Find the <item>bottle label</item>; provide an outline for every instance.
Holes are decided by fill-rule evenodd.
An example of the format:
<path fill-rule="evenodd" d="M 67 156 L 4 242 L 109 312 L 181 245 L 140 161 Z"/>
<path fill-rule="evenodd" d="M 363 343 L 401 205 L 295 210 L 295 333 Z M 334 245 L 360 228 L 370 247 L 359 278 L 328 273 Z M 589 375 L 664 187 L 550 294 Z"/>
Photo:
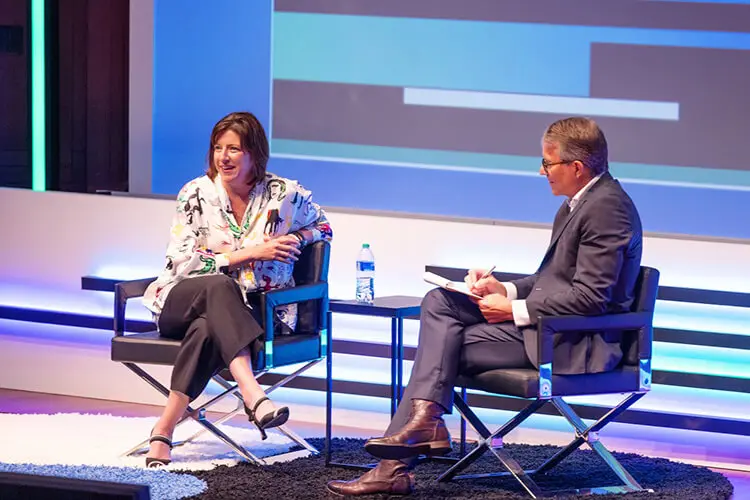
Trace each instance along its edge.
<path fill-rule="evenodd" d="M 357 261 L 357 270 L 362 272 L 375 271 L 375 263 L 371 261 Z"/>
<path fill-rule="evenodd" d="M 372 304 L 374 301 L 374 279 L 370 277 L 368 278 L 357 278 L 356 285 L 356 294 L 355 298 L 357 302 Z"/>

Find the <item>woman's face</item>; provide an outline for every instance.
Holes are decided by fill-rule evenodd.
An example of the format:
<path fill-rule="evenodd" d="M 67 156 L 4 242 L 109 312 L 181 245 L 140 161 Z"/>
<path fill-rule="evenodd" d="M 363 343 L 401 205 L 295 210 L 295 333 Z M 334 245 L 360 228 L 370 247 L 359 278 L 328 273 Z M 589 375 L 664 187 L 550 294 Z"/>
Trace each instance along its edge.
<path fill-rule="evenodd" d="M 250 153 L 242 149 L 240 137 L 237 133 L 231 130 L 227 130 L 218 137 L 213 149 L 213 159 L 214 165 L 221 179 L 225 185 L 233 185 L 246 184 L 252 177 L 254 166 Z"/>

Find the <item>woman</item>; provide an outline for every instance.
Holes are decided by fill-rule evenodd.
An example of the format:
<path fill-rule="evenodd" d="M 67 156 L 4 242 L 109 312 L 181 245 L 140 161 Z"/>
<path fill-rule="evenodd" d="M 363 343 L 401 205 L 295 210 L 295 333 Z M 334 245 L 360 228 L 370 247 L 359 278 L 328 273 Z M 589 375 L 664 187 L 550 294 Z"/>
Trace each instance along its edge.
<path fill-rule="evenodd" d="M 256 425 L 265 440 L 265 430 L 285 423 L 289 415 L 288 407 L 276 408 L 254 378 L 251 365 L 260 350 L 263 331 L 256 312 L 246 304 L 246 292 L 294 286 L 292 271 L 302 246 L 320 240 L 331 240 L 332 233 L 323 210 L 311 200 L 311 193 L 294 181 L 265 172 L 270 149 L 263 127 L 254 115 L 244 112 L 228 114 L 215 125 L 211 134 L 206 174 L 186 184 L 179 193 L 163 272 L 147 289 L 143 302 L 153 313 L 161 336 L 182 340 L 181 348 L 174 365 L 167 404 L 151 434 L 146 462 L 147 468 L 170 464 L 171 434 L 191 401 L 199 396 L 212 376 L 224 367 L 228 367 L 241 392 L 249 419 Z M 296 305 L 277 308 L 277 322 L 281 333 L 290 333 L 296 324 Z"/>

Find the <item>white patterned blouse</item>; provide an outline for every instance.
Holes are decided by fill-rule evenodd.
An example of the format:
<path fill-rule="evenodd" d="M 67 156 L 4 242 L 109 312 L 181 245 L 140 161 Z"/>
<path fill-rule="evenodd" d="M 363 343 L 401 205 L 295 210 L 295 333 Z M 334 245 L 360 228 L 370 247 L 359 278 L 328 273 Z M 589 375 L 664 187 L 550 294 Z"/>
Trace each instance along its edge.
<path fill-rule="evenodd" d="M 302 187 L 298 182 L 267 173 L 263 181 L 258 183 L 250 193 L 246 212 L 240 219 L 233 212 L 225 189 L 218 175 L 213 181 L 207 176 L 202 176 L 187 183 L 178 193 L 176 210 L 171 227 L 171 235 L 166 254 L 165 268 L 158 277 L 147 289 L 143 299 L 145 306 L 153 312 L 157 321 L 169 292 L 179 281 L 197 276 L 219 273 L 221 268 L 228 265 L 228 257 L 224 253 L 264 243 L 265 236 L 279 236 L 305 229 L 313 233 L 312 241 L 331 240 L 332 232 L 325 214 L 321 207 L 312 201 L 311 192 Z M 243 292 L 264 291 L 293 286 L 293 264 L 276 261 L 253 261 L 230 273 Z M 278 317 L 293 330 L 296 324 L 296 304 L 277 308 Z"/>

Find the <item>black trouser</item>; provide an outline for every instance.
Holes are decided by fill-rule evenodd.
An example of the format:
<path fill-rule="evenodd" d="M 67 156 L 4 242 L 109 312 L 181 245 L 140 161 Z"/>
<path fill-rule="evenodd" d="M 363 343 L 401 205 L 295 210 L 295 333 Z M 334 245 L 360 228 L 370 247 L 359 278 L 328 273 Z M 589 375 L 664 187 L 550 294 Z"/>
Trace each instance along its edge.
<path fill-rule="evenodd" d="M 181 348 L 174 365 L 171 380 L 171 390 L 186 394 L 192 401 L 200 395 L 213 375 L 226 368 L 242 349 L 249 347 L 252 361 L 256 359 L 262 345 L 260 339 L 264 332 L 255 311 L 245 305 L 241 290 L 235 281 L 224 275 L 206 275 L 182 280 L 170 290 L 158 320 L 159 334 L 168 338 L 182 340 Z"/>
<path fill-rule="evenodd" d="M 493 369 L 531 367 L 531 363 L 526 355 L 522 332 L 511 322 L 488 324 L 477 306 L 463 294 L 438 288 L 428 293 L 423 300 L 421 308 L 419 338 L 416 356 L 409 381 L 400 404 L 386 432 L 386 436 L 398 432 L 408 420 L 413 399 L 422 399 L 439 403 L 449 414 L 452 410 L 454 386 L 459 373 L 470 375 Z"/>

